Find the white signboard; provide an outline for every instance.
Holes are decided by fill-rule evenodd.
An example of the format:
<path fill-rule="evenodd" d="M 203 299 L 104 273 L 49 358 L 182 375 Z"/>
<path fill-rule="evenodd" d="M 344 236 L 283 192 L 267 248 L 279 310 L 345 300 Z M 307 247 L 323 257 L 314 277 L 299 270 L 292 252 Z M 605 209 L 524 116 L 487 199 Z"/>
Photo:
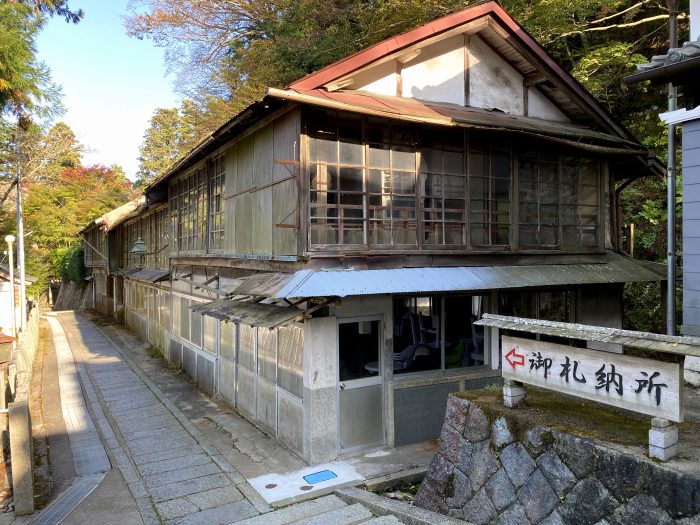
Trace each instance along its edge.
<path fill-rule="evenodd" d="M 624 355 L 571 347 L 552 343 L 502 336 L 502 374 L 505 378 L 637 412 L 678 422 L 683 422 L 683 405 L 681 391 L 683 380 L 681 365 Z"/>

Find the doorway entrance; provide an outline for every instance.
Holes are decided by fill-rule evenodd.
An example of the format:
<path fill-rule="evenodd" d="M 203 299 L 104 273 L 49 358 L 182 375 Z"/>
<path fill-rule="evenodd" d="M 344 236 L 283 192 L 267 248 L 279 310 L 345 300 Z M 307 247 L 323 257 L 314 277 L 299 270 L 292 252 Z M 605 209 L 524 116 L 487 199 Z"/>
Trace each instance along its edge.
<path fill-rule="evenodd" d="M 384 444 L 383 391 L 383 376 L 381 318 L 363 318 L 339 321 L 338 334 L 338 362 L 339 450 L 346 451 L 380 445 Z"/>

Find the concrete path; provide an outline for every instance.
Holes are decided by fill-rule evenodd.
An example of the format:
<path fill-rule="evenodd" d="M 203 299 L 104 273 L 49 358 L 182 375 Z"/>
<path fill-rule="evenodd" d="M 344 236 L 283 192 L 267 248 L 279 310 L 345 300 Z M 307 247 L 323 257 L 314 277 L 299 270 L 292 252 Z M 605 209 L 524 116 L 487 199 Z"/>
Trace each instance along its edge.
<path fill-rule="evenodd" d="M 362 490 L 328 495 L 275 510 L 251 487 L 247 480 L 263 474 L 288 472 L 305 466 L 304 462 L 222 405 L 198 392 L 182 375 L 164 368 L 161 362 L 146 355 L 142 343 L 124 330 L 100 318 L 72 312 L 56 314 L 52 322 L 58 358 L 62 403 L 79 476 L 63 497 L 80 484 L 94 481 L 94 475 L 105 476 L 66 518 L 55 511 L 50 519 L 35 518 L 37 523 L 60 523 L 75 525 L 84 523 L 121 524 L 212 524 L 281 525 L 294 523 L 306 525 L 424 523 L 444 523 L 445 516 L 435 515 L 429 520 L 409 517 L 421 510 L 399 502 L 384 506 L 385 499 Z M 99 437 L 109 459 L 108 464 L 96 454 L 95 432 Z M 368 454 L 367 469 L 377 469 L 376 454 Z M 78 383 L 86 400 L 80 405 Z"/>
<path fill-rule="evenodd" d="M 84 368 L 85 376 L 83 386 L 89 398 L 92 391 L 103 414 L 95 414 L 98 427 L 114 465 L 118 467 L 137 506 L 143 523 L 223 523 L 234 522 L 257 515 L 269 509 L 266 504 L 259 502 L 242 476 L 221 456 L 215 453 L 205 440 L 200 440 L 189 423 L 148 380 L 131 367 L 128 361 L 94 324 L 78 314 L 64 313 L 58 316 L 79 370 Z M 249 498 L 244 497 L 244 492 L 249 493 Z"/>

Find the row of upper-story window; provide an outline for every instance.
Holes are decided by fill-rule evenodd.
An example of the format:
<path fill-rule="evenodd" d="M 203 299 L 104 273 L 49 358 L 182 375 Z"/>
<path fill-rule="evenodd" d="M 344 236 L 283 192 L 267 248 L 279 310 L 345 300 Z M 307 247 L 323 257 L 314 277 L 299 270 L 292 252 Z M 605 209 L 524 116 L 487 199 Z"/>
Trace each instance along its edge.
<path fill-rule="evenodd" d="M 146 214 L 124 224 L 119 232 L 117 242 L 120 246 L 120 258 L 118 266 L 132 268 L 167 269 L 169 265 L 168 259 L 170 240 L 168 215 L 165 206 Z M 140 238 L 144 244 L 145 254 L 133 253 L 132 249 Z"/>
<path fill-rule="evenodd" d="M 201 167 L 170 184 L 168 196 L 168 207 L 170 234 L 172 241 L 171 252 L 217 252 L 223 250 L 224 234 L 225 178 L 225 164 L 223 156 L 218 156 Z"/>
<path fill-rule="evenodd" d="M 106 267 L 107 251 L 107 235 L 98 228 L 93 226 L 87 230 L 83 236 L 83 248 L 85 265 L 89 267 Z"/>
<path fill-rule="evenodd" d="M 542 141 L 512 139 L 511 135 L 472 130 L 432 127 L 324 110 L 308 110 L 303 116 L 308 140 L 304 164 L 308 193 L 308 244 L 311 251 L 374 249 L 404 250 L 408 249 L 577 250 L 601 249 L 603 240 L 602 198 L 604 190 L 601 160 Z M 220 252 L 224 249 L 225 163 L 221 155 L 169 184 L 168 205 L 170 252 Z"/>
<path fill-rule="evenodd" d="M 597 158 L 586 157 L 573 150 L 564 151 L 548 142 L 511 139 L 510 135 L 450 128 L 429 127 L 325 110 L 309 110 L 306 114 L 306 130 L 308 135 L 309 241 L 312 250 L 341 249 L 472 249 L 521 250 L 558 249 L 565 250 L 600 249 L 602 241 L 601 222 L 602 162 Z"/>

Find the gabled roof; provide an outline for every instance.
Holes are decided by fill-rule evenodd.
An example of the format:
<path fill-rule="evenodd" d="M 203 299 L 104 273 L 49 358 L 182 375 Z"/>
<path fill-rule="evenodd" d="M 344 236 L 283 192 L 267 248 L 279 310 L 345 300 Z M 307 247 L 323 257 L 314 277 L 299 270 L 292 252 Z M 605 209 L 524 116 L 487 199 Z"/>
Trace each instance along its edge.
<path fill-rule="evenodd" d="M 163 182 L 182 172 L 254 124 L 290 102 L 313 104 L 323 99 L 338 98 L 342 92 L 347 98 L 360 93 L 343 90 L 336 91 L 345 78 L 382 62 L 397 58 L 415 48 L 428 45 L 438 39 L 469 32 L 476 34 L 524 77 L 529 84 L 536 87 L 559 108 L 570 116 L 572 121 L 589 127 L 587 139 L 592 139 L 591 134 L 598 134 L 597 138 L 609 142 L 614 138 L 620 139 L 631 155 L 637 155 L 633 172 L 640 174 L 649 170 L 664 174 L 663 167 L 653 159 L 648 159 L 648 152 L 629 131 L 615 121 L 603 106 L 547 53 L 496 1 L 490 1 L 454 13 L 360 51 L 290 84 L 286 90 L 268 89 L 264 97 L 253 103 L 204 139 L 163 174 L 149 183 L 145 190 L 148 195 Z M 305 101 L 293 100 L 295 93 L 316 95 Z M 424 104 L 425 111 L 434 113 L 435 103 Z M 389 110 L 388 118 L 399 118 L 400 113 Z M 410 104 L 415 101 L 404 97 L 400 101 Z M 348 105 L 347 110 L 357 110 L 361 104 L 354 108 Z M 573 124 L 571 129 L 584 129 Z M 528 122 L 526 118 L 518 121 L 522 124 Z M 450 125 L 459 125 L 453 119 Z M 379 97 L 372 95 L 376 103 Z M 411 107 L 418 108 L 420 102 Z"/>
<path fill-rule="evenodd" d="M 546 83 L 547 95 L 561 106 L 567 99 L 573 103 L 569 111 L 578 114 L 574 120 L 580 121 L 586 116 L 607 130 L 629 139 L 635 140 L 626 129 L 617 123 L 589 92 L 566 71 L 495 1 L 489 1 L 443 17 L 374 45 L 327 66 L 290 84 L 289 88 L 295 90 L 308 90 L 326 87 L 373 64 L 402 54 L 435 38 L 458 32 L 476 32 L 527 78 Z"/>

